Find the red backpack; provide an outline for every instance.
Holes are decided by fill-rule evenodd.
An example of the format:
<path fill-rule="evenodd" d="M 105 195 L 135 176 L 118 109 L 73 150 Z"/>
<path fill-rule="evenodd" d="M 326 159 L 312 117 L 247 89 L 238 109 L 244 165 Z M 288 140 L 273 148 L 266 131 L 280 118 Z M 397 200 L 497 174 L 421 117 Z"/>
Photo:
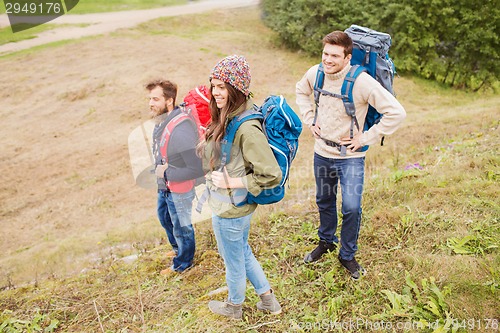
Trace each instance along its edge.
<path fill-rule="evenodd" d="M 211 117 L 209 109 L 209 104 L 211 96 L 210 89 L 204 85 L 200 85 L 190 90 L 184 98 L 184 102 L 187 108 L 191 108 L 192 112 L 196 114 L 200 124 L 200 133 L 204 133 L 208 124 L 211 120 Z"/>

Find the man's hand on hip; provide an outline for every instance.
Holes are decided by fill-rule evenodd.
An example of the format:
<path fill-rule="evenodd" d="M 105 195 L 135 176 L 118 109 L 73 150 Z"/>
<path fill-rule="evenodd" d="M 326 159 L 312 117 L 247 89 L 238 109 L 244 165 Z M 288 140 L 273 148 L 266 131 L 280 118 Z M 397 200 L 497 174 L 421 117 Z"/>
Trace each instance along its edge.
<path fill-rule="evenodd" d="M 352 139 L 349 137 L 347 137 L 341 138 L 340 144 L 342 145 L 346 145 L 348 149 L 352 150 L 350 151 L 355 151 L 361 148 L 362 146 L 359 141 L 360 137 L 362 134 L 362 132 L 358 132 Z"/>
<path fill-rule="evenodd" d="M 314 138 L 318 139 L 321 138 L 321 129 L 319 125 L 317 123 L 316 125 L 312 125 L 308 128 L 310 129 L 312 133 Z"/>

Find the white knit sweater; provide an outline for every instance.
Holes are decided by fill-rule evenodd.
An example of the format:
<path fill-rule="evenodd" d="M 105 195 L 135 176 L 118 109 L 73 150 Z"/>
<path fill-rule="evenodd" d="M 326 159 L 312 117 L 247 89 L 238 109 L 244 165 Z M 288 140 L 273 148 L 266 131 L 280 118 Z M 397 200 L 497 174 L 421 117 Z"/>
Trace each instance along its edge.
<path fill-rule="evenodd" d="M 379 113 L 383 114 L 381 121 L 362 134 L 359 141 L 363 145 L 369 145 L 379 143 L 382 137 L 394 133 L 406 117 L 406 113 L 404 109 L 394 96 L 385 89 L 367 73 L 361 73 L 355 82 L 353 89 L 353 96 L 356 109 L 356 118 L 362 131 L 369 104 L 376 108 Z M 347 115 L 342 100 L 330 96 L 320 95 L 318 115 L 316 124 L 321 127 L 321 136 L 325 139 L 339 143 L 341 138 L 349 137 L 351 125 L 351 117 Z M 314 117 L 314 108 L 313 91 L 318 65 L 315 65 L 308 70 L 300 81 L 296 85 L 296 102 L 302 115 L 303 123 L 311 127 Z M 329 146 L 321 139 L 316 139 L 314 150 L 319 155 L 329 158 L 348 158 L 365 156 L 365 152 L 352 152 L 348 149 L 346 157 L 341 157 L 338 148 Z M 343 81 L 351 66 L 347 65 L 341 72 L 333 74 L 325 74 L 323 89 L 340 95 Z M 357 131 L 356 126 L 354 126 L 354 135 Z"/>

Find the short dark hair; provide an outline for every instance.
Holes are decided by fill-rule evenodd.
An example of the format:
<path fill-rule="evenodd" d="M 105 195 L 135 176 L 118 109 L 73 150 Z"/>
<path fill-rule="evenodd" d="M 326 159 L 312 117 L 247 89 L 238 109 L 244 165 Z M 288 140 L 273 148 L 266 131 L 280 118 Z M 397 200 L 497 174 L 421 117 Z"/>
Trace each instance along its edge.
<path fill-rule="evenodd" d="M 175 105 L 177 93 L 177 88 L 178 90 L 177 84 L 174 83 L 168 80 L 161 79 L 157 79 L 150 82 L 145 86 L 148 91 L 150 91 L 156 88 L 157 87 L 161 87 L 163 91 L 163 96 L 164 96 L 166 100 L 170 98 L 174 99 L 173 100 L 173 105 Z"/>
<path fill-rule="evenodd" d="M 348 34 L 342 31 L 333 31 L 326 35 L 323 39 L 323 46 L 326 44 L 338 45 L 344 48 L 344 55 L 346 56 L 350 54 L 352 54 L 353 47 L 353 43 L 351 38 L 350 38 Z"/>

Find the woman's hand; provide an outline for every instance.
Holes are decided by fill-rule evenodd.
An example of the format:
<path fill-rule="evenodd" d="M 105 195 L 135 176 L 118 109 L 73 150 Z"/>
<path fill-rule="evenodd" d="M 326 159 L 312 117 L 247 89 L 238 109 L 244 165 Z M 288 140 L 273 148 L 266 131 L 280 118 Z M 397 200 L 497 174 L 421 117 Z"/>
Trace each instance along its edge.
<path fill-rule="evenodd" d="M 243 183 L 243 181 L 241 177 L 236 178 L 230 177 L 228 173 L 226 168 L 224 167 L 225 168 L 221 171 L 213 171 L 211 174 L 212 183 L 218 188 L 226 188 L 224 189 L 233 188 L 243 188 L 245 187 Z"/>

